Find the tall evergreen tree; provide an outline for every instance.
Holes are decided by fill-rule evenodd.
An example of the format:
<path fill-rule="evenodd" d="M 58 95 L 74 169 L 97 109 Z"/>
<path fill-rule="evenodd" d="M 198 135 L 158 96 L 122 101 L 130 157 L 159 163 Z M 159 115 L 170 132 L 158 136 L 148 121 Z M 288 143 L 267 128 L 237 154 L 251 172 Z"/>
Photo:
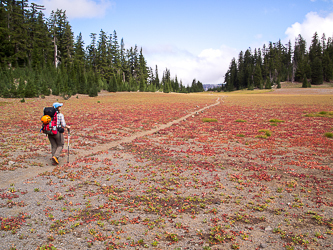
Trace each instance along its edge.
<path fill-rule="evenodd" d="M 319 57 L 315 57 L 312 63 L 311 72 L 311 84 L 318 85 L 323 83 L 323 71 L 322 62 L 320 58 Z"/>
<path fill-rule="evenodd" d="M 107 41 L 107 37 L 106 33 L 102 30 L 100 32 L 98 44 L 98 48 L 96 54 L 96 58 L 97 70 L 98 72 L 103 78 L 108 79 L 111 74 L 109 67 L 107 56 L 107 46 L 108 48 Z"/>
<path fill-rule="evenodd" d="M 37 91 L 35 83 L 35 81 L 31 79 L 28 79 L 25 89 L 25 96 L 26 98 L 30 98 L 37 97 Z"/>
<path fill-rule="evenodd" d="M 236 66 L 235 58 L 233 58 L 230 65 L 229 69 L 226 74 L 225 77 L 226 87 L 227 91 L 232 91 L 234 90 L 237 77 L 237 64 Z"/>
<path fill-rule="evenodd" d="M 253 75 L 254 86 L 260 88 L 262 88 L 262 82 L 263 80 L 261 70 L 260 64 L 259 63 L 255 66 L 254 77 Z"/>
<path fill-rule="evenodd" d="M 157 89 L 160 89 L 160 82 L 158 72 L 158 67 L 156 64 L 155 69 L 155 79 L 154 83 Z"/>
<path fill-rule="evenodd" d="M 306 75 L 304 74 L 303 78 L 302 87 L 303 88 L 307 88 L 308 87 L 308 83 Z"/>
<path fill-rule="evenodd" d="M 271 81 L 269 77 L 266 79 L 265 89 L 271 89 L 272 87 Z"/>
<path fill-rule="evenodd" d="M 329 53 L 327 52 L 325 52 L 323 56 L 322 62 L 323 72 L 323 77 L 326 82 L 329 82 L 333 77 L 333 65 L 332 61 L 329 56 Z"/>
<path fill-rule="evenodd" d="M 116 31 L 114 30 L 113 34 L 112 43 L 112 53 L 111 51 L 112 57 L 112 64 L 115 70 L 119 69 L 121 66 L 121 61 L 119 47 L 118 39 Z"/>

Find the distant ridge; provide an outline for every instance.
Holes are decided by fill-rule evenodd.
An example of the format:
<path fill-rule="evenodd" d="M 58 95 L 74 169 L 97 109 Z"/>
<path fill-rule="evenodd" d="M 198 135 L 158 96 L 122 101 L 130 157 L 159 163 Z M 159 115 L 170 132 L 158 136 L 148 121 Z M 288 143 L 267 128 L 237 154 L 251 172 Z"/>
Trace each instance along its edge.
<path fill-rule="evenodd" d="M 221 83 L 219 84 L 203 84 L 203 87 L 206 92 L 208 89 L 220 87 L 226 84 Z"/>

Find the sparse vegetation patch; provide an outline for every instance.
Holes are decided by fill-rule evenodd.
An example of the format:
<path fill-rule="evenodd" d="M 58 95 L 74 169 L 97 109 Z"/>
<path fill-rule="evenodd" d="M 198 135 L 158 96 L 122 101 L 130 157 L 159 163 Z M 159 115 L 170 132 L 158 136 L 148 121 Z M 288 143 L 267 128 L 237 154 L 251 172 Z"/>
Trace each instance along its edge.
<path fill-rule="evenodd" d="M 333 111 L 321 111 L 317 113 L 310 113 L 305 115 L 305 117 L 328 117 L 333 118 Z"/>
<path fill-rule="evenodd" d="M 323 135 L 328 138 L 333 138 L 333 133 L 331 132 L 327 132 Z"/>
<path fill-rule="evenodd" d="M 217 119 L 213 118 L 203 118 L 202 121 L 205 122 L 217 122 Z"/>
<path fill-rule="evenodd" d="M 277 119 L 270 119 L 269 122 L 274 123 L 280 123 L 285 122 L 285 121 Z"/>
<path fill-rule="evenodd" d="M 50 166 L 49 139 L 35 131 L 36 121 L 21 121 L 26 113 L 39 114 L 48 99 L 57 97 L 30 100 L 25 104 L 2 106 L 0 148 L 0 170 L 5 172 L 0 176 L 1 248 L 34 249 L 41 247 L 47 249 L 65 249 L 73 247 L 77 249 L 179 249 L 185 246 L 192 249 L 331 249 L 333 245 L 332 194 L 331 164 L 333 141 L 323 136 L 325 132 L 333 133 L 331 119 L 326 118 L 310 119 L 300 116 L 312 100 L 322 101 L 323 98 L 314 99 L 294 98 L 292 106 L 284 104 L 285 99 L 268 97 L 228 96 L 228 102 L 223 105 L 212 106 L 205 111 L 205 116 L 216 119 L 219 123 L 206 124 L 198 114 L 197 119 L 178 119 L 204 105 L 213 103 L 218 99 L 202 95 L 157 94 L 136 93 L 111 93 L 105 93 L 96 99 L 83 96 L 69 99 L 64 107 L 67 123 L 72 124 L 70 163 L 67 163 L 67 150 L 63 152 L 59 166 Z M 273 127 L 269 121 L 270 117 L 279 117 L 289 122 L 287 126 Z M 332 110 L 332 103 L 313 103 L 313 110 Z M 245 114 L 248 122 L 238 123 L 234 121 Z M 31 135 L 21 135 L 23 126 L 31 131 Z M 151 132 L 142 136 L 143 131 Z M 102 106 L 96 104 L 99 99 Z"/>
<path fill-rule="evenodd" d="M 257 132 L 262 133 L 266 134 L 264 135 L 268 137 L 272 135 L 272 132 L 270 130 L 264 129 L 262 129 Z"/>

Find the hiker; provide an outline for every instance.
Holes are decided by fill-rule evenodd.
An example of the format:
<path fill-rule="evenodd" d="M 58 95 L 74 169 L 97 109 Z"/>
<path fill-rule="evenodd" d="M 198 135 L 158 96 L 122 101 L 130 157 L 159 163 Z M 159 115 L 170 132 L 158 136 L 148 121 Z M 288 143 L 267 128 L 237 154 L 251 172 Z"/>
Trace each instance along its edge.
<path fill-rule="evenodd" d="M 65 116 L 61 113 L 61 109 L 63 105 L 64 104 L 60 103 L 57 102 L 53 104 L 53 106 L 56 110 L 57 114 L 57 127 L 58 133 L 54 135 L 48 135 L 49 140 L 51 144 L 51 146 L 52 160 L 53 164 L 59 164 L 59 157 L 64 145 L 64 137 L 63 132 L 64 134 L 64 128 L 70 129 L 70 126 L 66 124 L 64 117 Z"/>

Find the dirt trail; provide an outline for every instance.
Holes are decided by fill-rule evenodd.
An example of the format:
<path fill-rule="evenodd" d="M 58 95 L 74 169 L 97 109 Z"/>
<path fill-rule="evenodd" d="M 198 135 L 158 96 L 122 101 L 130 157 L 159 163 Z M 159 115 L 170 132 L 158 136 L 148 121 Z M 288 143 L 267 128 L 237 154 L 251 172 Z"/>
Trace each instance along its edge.
<path fill-rule="evenodd" d="M 149 130 L 141 132 L 136 133 L 129 137 L 126 137 L 120 140 L 94 147 L 94 149 L 90 151 L 89 150 L 89 154 L 83 154 L 85 155 L 79 154 L 78 158 L 79 157 L 86 156 L 90 154 L 96 153 L 96 152 L 105 150 L 113 148 L 118 146 L 123 143 L 127 143 L 132 141 L 136 139 L 137 138 L 145 136 L 151 134 L 155 133 L 163 129 L 167 128 L 184 120 L 194 115 L 207 109 L 217 105 L 220 104 L 219 98 L 218 97 L 215 103 L 195 111 L 190 113 L 189 114 L 178 119 L 170 122 L 166 124 L 160 125 L 159 127 Z"/>
<path fill-rule="evenodd" d="M 155 133 L 163 129 L 167 128 L 184 120 L 196 114 L 212 107 L 221 104 L 218 97 L 215 103 L 200 109 L 192 112 L 176 120 L 170 122 L 166 124 L 160 125 L 159 127 L 149 130 L 133 134 L 132 136 L 123 138 L 123 139 L 99 146 L 94 147 L 94 149 L 87 152 L 85 151 L 80 153 L 76 155 L 76 159 L 84 157 L 95 153 L 100 151 L 104 151 L 118 146 L 124 143 L 128 143 L 140 137 Z M 34 166 L 30 166 L 26 169 L 17 169 L 14 171 L 10 171 L 1 173 L 0 178 L 0 188 L 7 188 L 11 183 L 15 183 L 20 181 L 24 181 L 30 178 L 32 178 L 46 171 L 52 171 L 54 168 L 54 166 L 48 166 L 42 167 Z"/>

